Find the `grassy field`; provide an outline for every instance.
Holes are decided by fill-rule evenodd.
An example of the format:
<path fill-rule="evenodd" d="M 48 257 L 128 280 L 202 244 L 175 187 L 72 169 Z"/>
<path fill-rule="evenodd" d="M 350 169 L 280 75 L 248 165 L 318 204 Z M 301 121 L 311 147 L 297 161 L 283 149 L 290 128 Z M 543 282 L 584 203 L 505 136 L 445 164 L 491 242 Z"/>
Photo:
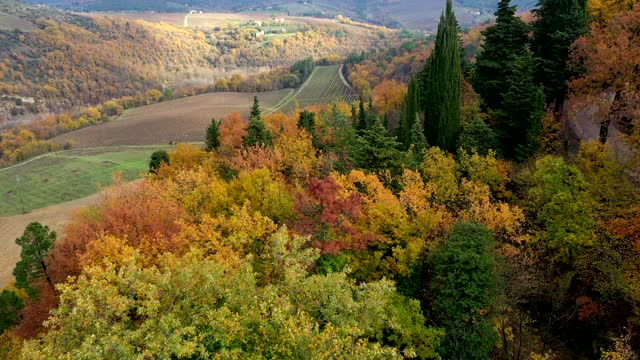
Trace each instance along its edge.
<path fill-rule="evenodd" d="M 28 32 L 36 29 L 35 25 L 30 22 L 8 14 L 0 13 L 0 30 L 7 30 L 12 31 L 17 29 L 24 32 Z"/>
<path fill-rule="evenodd" d="M 307 80 L 300 88 L 283 100 L 275 107 L 274 111 L 290 112 L 295 110 L 296 106 L 302 107 L 314 105 L 324 105 L 342 101 L 347 102 L 352 102 L 357 99 L 357 95 L 353 89 L 343 80 L 340 73 L 341 69 L 341 65 L 332 65 L 330 66 L 317 66 Z"/>
<path fill-rule="evenodd" d="M 254 95 L 258 96 L 263 111 L 267 112 L 282 99 L 294 90 L 287 89 L 278 91 L 259 93 L 213 93 L 190 97 L 133 109 L 127 112 L 116 120 L 65 134 L 52 139 L 56 143 L 63 144 L 70 140 L 74 142 L 76 147 L 94 147 L 124 145 L 144 145 L 167 144 L 171 141 L 182 142 L 196 142 L 203 141 L 204 133 L 212 118 L 219 118 L 231 112 L 239 112 L 242 116 L 247 117 L 252 104 Z"/>
<path fill-rule="evenodd" d="M 78 149 L 61 152 L 57 154 L 49 154 L 9 168 L 0 169 L 0 217 L 17 214 L 85 197 L 97 192 L 99 186 L 109 185 L 112 181 L 112 175 L 117 171 L 121 171 L 123 181 L 135 180 L 148 169 L 148 161 L 152 152 L 167 146 L 138 147 L 122 147 L 87 149 Z"/>

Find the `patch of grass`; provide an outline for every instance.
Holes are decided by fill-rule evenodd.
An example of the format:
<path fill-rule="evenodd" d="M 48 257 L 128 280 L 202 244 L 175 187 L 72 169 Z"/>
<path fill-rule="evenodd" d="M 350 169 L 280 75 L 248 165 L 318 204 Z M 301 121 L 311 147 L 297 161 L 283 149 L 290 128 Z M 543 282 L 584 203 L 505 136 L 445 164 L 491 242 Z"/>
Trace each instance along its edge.
<path fill-rule="evenodd" d="M 80 149 L 66 151 L 38 158 L 10 168 L 0 170 L 0 216 L 7 216 L 29 211 L 85 197 L 96 193 L 100 186 L 110 185 L 114 173 L 120 170 L 122 181 L 131 181 L 139 178 L 148 168 L 148 163 L 151 153 L 156 150 L 167 146 L 139 147 L 133 148 L 121 147 L 94 149 Z"/>

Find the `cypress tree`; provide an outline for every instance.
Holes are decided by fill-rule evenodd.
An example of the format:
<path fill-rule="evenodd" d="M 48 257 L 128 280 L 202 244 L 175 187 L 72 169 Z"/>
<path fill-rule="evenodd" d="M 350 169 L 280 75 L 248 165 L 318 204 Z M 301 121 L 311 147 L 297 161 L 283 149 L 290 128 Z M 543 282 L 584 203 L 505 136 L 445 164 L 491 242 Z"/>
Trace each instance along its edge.
<path fill-rule="evenodd" d="M 219 128 L 222 121 L 217 121 L 214 117 L 211 121 L 211 123 L 206 130 L 205 149 L 208 153 L 212 151 L 220 146 L 220 139 L 219 141 L 220 133 Z"/>
<path fill-rule="evenodd" d="M 407 150 L 410 144 L 409 140 L 409 134 L 413 128 L 414 122 L 416 115 L 420 111 L 419 96 L 419 89 L 417 77 L 412 77 L 409 83 L 402 107 L 399 122 L 396 128 L 396 135 L 399 141 L 403 144 L 403 148 Z"/>
<path fill-rule="evenodd" d="M 499 109 L 503 99 L 501 94 L 506 88 L 507 77 L 511 74 L 517 57 L 522 55 L 528 42 L 528 36 L 529 28 L 521 19 L 515 16 L 516 6 L 510 6 L 510 0 L 501 0 L 495 13 L 496 23 L 482 32 L 485 39 L 481 52 L 477 56 L 475 71 L 470 80 L 475 90 L 483 99 L 485 108 Z"/>
<path fill-rule="evenodd" d="M 587 0 L 539 0 L 538 8 L 533 11 L 537 17 L 537 21 L 533 23 L 533 30 L 532 49 L 537 62 L 536 81 L 543 85 L 547 104 L 555 103 L 555 113 L 560 115 L 568 89 L 566 82 L 575 74 L 567 65 L 570 45 L 580 36 L 586 33 L 588 29 Z"/>
<path fill-rule="evenodd" d="M 426 85 L 425 104 L 425 134 L 429 144 L 435 145 L 446 151 L 455 151 L 460 125 L 461 85 L 460 49 L 458 41 L 457 24 L 452 8 L 452 0 L 447 0 L 446 11 L 441 17 L 439 25 L 434 49 L 430 58 L 429 81 Z"/>

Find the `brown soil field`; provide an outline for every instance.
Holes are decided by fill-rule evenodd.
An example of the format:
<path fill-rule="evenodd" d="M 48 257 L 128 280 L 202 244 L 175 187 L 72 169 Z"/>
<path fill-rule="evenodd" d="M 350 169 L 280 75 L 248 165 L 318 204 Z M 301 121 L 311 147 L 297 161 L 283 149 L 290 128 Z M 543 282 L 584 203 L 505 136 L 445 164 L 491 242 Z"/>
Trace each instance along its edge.
<path fill-rule="evenodd" d="M 238 112 L 244 117 L 248 117 L 254 95 L 258 96 L 263 112 L 267 112 L 293 90 L 288 89 L 278 91 L 259 93 L 212 93 L 175 100 L 129 110 L 116 120 L 64 134 L 52 139 L 56 143 L 63 144 L 70 141 L 77 147 L 91 147 L 125 145 L 148 145 L 167 144 L 171 141 L 180 142 L 199 142 L 204 141 L 205 130 L 214 117 L 218 119 L 231 112 Z"/>
<path fill-rule="evenodd" d="M 15 243 L 15 239 L 21 236 L 27 225 L 31 222 L 37 221 L 47 226 L 51 229 L 59 234 L 68 220 L 76 209 L 90 204 L 98 200 L 99 194 L 95 194 L 88 197 L 61 204 L 56 205 L 30 212 L 30 213 L 0 218 L 0 260 L 0 288 L 6 286 L 13 278 L 12 272 L 16 262 L 19 261 L 21 248 Z"/>

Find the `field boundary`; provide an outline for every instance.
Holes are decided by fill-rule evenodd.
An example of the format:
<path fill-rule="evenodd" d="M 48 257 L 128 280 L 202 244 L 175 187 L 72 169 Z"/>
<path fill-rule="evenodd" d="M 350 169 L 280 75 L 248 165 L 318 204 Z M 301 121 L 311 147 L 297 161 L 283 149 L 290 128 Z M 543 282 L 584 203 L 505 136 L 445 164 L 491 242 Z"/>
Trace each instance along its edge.
<path fill-rule="evenodd" d="M 97 150 L 109 150 L 113 149 L 116 150 L 120 148 L 142 148 L 165 147 L 170 145 L 164 144 L 158 144 L 156 145 L 117 145 L 111 146 L 89 147 L 82 147 L 45 153 L 28 159 L 24 161 L 4 168 L 0 168 L 0 172 L 4 172 L 27 164 L 42 158 L 50 156 L 65 155 L 70 152 L 76 151 Z M 189 144 L 193 144 L 202 144 L 197 142 L 196 142 L 195 142 Z"/>

